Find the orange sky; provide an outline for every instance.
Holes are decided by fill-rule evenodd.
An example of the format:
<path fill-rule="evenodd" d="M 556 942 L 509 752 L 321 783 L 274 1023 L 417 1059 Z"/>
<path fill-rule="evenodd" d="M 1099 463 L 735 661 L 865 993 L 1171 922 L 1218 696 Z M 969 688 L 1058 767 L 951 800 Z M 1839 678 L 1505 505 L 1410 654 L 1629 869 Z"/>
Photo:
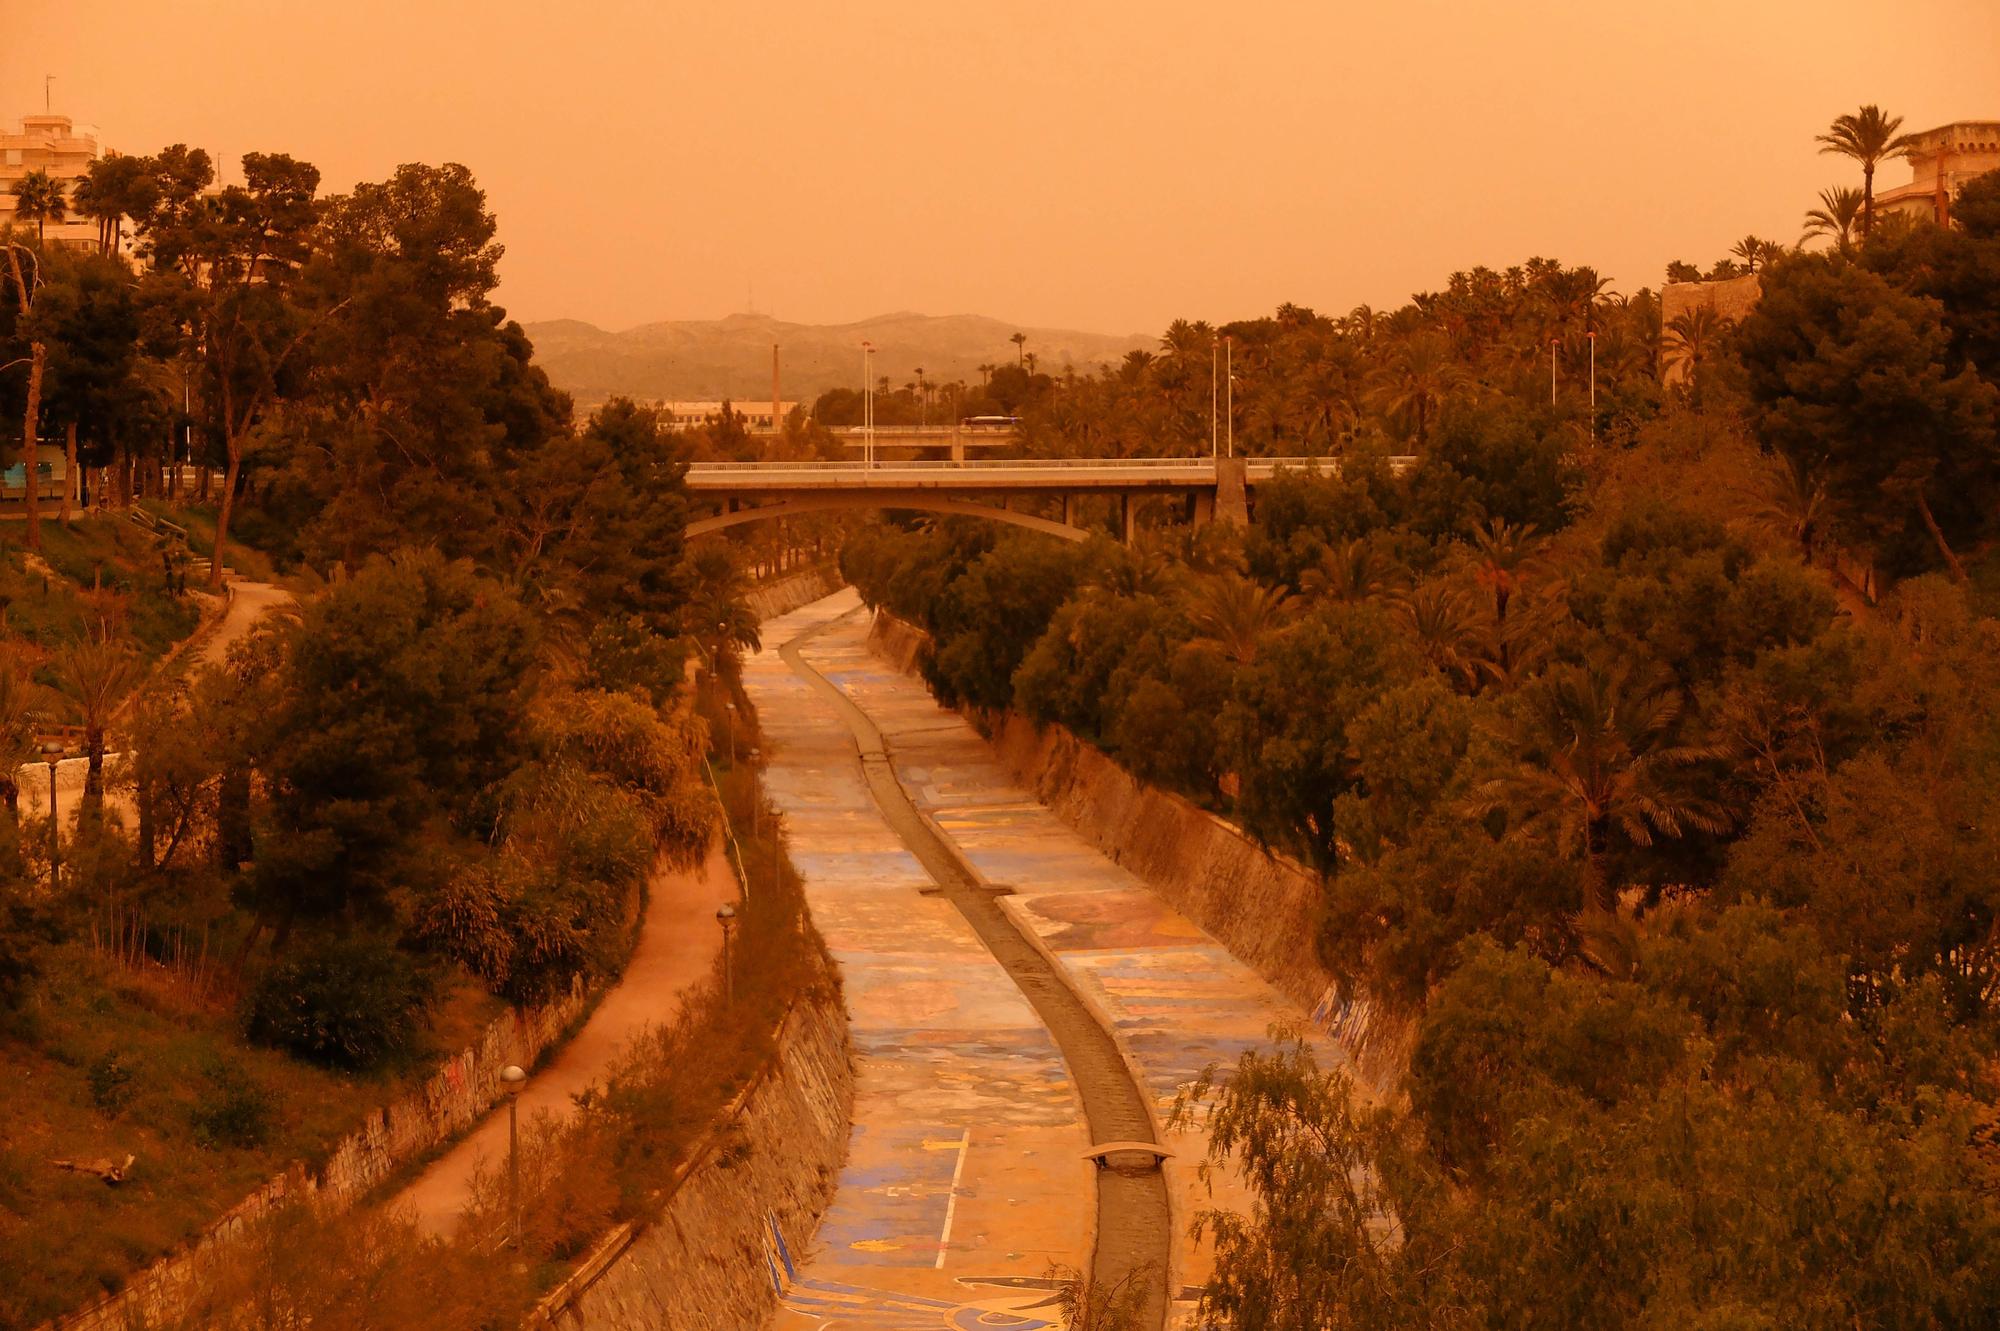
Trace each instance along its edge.
<path fill-rule="evenodd" d="M 1918 128 L 1957 118 L 2000 118 L 2000 3 L 1995 0 L 1443 0 L 944 2 L 497 0 L 190 0 L 49 5 L 0 0 L 0 119 L 41 108 L 43 73 L 56 74 L 55 104 L 127 151 L 188 140 L 230 159 L 249 149 L 285 150 L 317 162 L 335 189 L 415 159 L 464 161 L 487 187 L 508 249 L 501 300 L 521 319 L 574 316 L 612 327 L 755 308 L 787 319 L 831 323 L 902 308 L 1116 332 L 1155 332 L 1174 316 L 1232 319 L 1292 300 L 1337 313 L 1361 302 L 1389 306 L 1471 264 L 1504 265 L 1537 253 L 1599 266 L 1623 290 L 1656 283 L 1668 258 L 1710 262 L 1746 231 L 1792 241 L 1818 187 L 1851 178 L 1845 163 L 1815 155 L 1811 137 L 1834 115 L 1873 99 Z"/>

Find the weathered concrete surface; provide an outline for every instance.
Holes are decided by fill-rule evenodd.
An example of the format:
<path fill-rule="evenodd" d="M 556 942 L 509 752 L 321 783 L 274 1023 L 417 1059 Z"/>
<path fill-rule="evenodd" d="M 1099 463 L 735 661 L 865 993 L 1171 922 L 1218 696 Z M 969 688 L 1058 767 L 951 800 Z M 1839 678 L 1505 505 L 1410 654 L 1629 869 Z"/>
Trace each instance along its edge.
<path fill-rule="evenodd" d="M 830 563 L 797 572 L 765 583 L 750 590 L 743 599 L 761 624 L 831 594 L 844 584 L 838 570 Z"/>
<path fill-rule="evenodd" d="M 1246 1049 L 1267 1044 L 1273 1024 L 1306 1027 L 1325 1063 L 1346 1062 L 1339 1047 L 1309 1026 L 1308 1013 L 1131 873 L 1113 862 L 1015 783 L 985 741 L 965 720 L 938 707 L 921 683 L 885 663 L 868 650 L 866 619 L 854 613 L 814 641 L 805 654 L 877 723 L 903 785 L 983 877 L 1014 892 L 1003 902 L 1061 964 L 1074 988 L 1103 1016 L 1164 1120 L 1178 1093 L 1212 1064 L 1227 1065 Z M 1178 1156 L 1167 1168 L 1179 1230 L 1172 1275 L 1178 1287 L 1202 1282 L 1212 1255 L 1188 1234 L 1188 1222 L 1202 1208 L 1243 1205 L 1242 1187 L 1221 1170 L 1210 1187 L 1198 1180 L 1194 1167 L 1206 1153 L 1205 1135 L 1197 1128 L 1162 1137 Z M 855 605 L 850 593 L 821 603 L 830 609 Z M 1291 946 L 1310 950 L 1310 936 L 1297 935 Z"/>
<path fill-rule="evenodd" d="M 1000 765 L 1019 783 L 1098 850 L 1132 872 L 1169 905 L 1195 923 L 1285 995 L 1348 1054 L 1368 1087 L 1379 1093 L 1399 1081 L 1410 1035 L 1405 1023 L 1340 985 L 1318 960 L 1314 945 L 1322 891 L 1311 869 L 1262 849 L 1233 825 L 1178 796 L 1138 781 L 1103 753 L 1058 725 L 1038 727 L 1013 713 L 992 720 L 989 744 Z"/>
<path fill-rule="evenodd" d="M 1093 1192 L 1081 1111 L 1055 1044 L 1016 987 L 947 900 L 923 893 L 932 881 L 883 820 L 869 793 L 852 739 L 836 711 L 778 658 L 777 646 L 859 606 L 853 592 L 843 592 L 763 626 L 765 649 L 746 664 L 745 681 L 766 740 L 766 787 L 781 813 L 816 924 L 843 973 L 857 1063 L 854 1120 L 840 1186 L 775 1323 L 778 1327 L 878 1331 L 925 1326 L 1046 1327 L 1055 1323 L 1044 1278 L 1052 1264 L 1087 1265 Z"/>
<path fill-rule="evenodd" d="M 1019 714 L 1007 713 L 980 718 L 988 745 L 1009 776 L 1100 852 L 1122 866 L 1284 994 L 1353 1059 L 1367 1087 L 1378 1093 L 1396 1085 L 1407 1057 L 1408 1024 L 1381 1011 L 1367 996 L 1346 990 L 1320 963 L 1311 941 L 1317 930 L 1321 890 L 1314 873 L 1304 865 L 1260 847 L 1237 827 L 1183 798 L 1135 779 L 1104 753 L 1057 724 L 1038 726 Z M 884 611 L 875 612 L 868 637 L 870 649 L 899 672 L 912 673 L 929 638 L 921 630 Z"/>
<path fill-rule="evenodd" d="M 722 941 L 715 914 L 718 905 L 736 900 L 738 886 L 719 837 L 696 866 L 659 865 L 652 877 L 641 932 L 624 972 L 573 1037 L 563 1045 L 546 1066 L 535 1070 L 519 1096 L 516 1111 L 524 1125 L 543 1117 L 559 1124 L 575 1114 L 576 1097 L 605 1081 L 638 1036 L 673 1021 L 686 991 L 710 973 Z M 506 1159 L 509 1115 L 499 1108 L 418 1175 L 392 1202 L 431 1234 L 448 1235 L 456 1229 L 480 1171 L 499 1167 Z"/>
<path fill-rule="evenodd" d="M 803 1246 L 829 1201 L 845 1150 L 853 1086 L 845 1018 L 838 993 L 830 983 L 805 996 L 787 1021 L 770 1070 L 729 1123 L 717 1126 L 708 1150 L 691 1164 L 659 1219 L 644 1228 L 604 1272 L 571 1298 L 553 1324 L 571 1331 L 637 1331 L 641 1328 L 731 1331 L 762 1326 L 776 1307 L 784 1266 Z"/>

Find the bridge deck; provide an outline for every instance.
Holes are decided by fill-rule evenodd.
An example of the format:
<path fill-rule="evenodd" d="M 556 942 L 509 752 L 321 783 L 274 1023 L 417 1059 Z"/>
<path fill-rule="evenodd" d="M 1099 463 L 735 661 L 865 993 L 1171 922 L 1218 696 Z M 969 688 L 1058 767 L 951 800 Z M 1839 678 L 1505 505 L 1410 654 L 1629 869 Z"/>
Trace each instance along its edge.
<path fill-rule="evenodd" d="M 691 464 L 686 480 L 690 492 L 740 496 L 790 494 L 811 491 L 880 492 L 939 491 L 962 493 L 1010 491 L 1073 492 L 1087 490 L 1121 491 L 1211 489 L 1217 485 L 1217 463 L 1209 458 L 878 460 L 871 464 L 863 461 L 711 462 Z M 1269 480 L 1280 468 L 1303 469 L 1313 462 L 1304 458 L 1244 459 L 1247 483 Z"/>

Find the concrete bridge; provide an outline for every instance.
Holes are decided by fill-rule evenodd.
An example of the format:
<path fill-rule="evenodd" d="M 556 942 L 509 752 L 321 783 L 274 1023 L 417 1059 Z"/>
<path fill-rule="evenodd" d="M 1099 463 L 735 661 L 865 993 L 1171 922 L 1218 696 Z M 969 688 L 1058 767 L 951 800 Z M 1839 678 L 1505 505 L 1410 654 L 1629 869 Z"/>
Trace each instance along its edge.
<path fill-rule="evenodd" d="M 1079 522 L 1080 500 L 1099 494 L 1118 500 L 1119 528 L 1127 541 L 1132 536 L 1135 502 L 1153 496 L 1177 496 L 1187 502 L 1189 519 L 1195 526 L 1218 520 L 1247 525 L 1252 492 L 1283 469 L 1301 470 L 1315 463 L 1305 458 L 1094 458 L 848 462 L 692 463 L 685 483 L 695 496 L 719 501 L 723 512 L 691 522 L 687 535 L 697 536 L 752 522 L 829 510 L 893 508 L 982 517 L 1078 542 L 1090 534 Z M 1037 511 L 1061 500 L 1061 520 L 1010 506 L 1015 499 L 1027 499 Z M 1400 469 L 1410 458 L 1391 460 Z"/>

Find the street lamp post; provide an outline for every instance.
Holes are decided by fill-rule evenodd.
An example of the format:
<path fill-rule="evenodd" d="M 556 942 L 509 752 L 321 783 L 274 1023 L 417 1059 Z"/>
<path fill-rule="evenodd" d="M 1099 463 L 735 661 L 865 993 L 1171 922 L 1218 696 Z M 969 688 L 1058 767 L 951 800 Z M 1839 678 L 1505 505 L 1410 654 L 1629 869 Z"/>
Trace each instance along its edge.
<path fill-rule="evenodd" d="M 526 1073 L 520 1066 L 509 1064 L 501 1070 L 500 1078 L 508 1095 L 509 1123 L 509 1200 L 511 1243 L 518 1254 L 521 1247 L 521 1219 L 517 1119 L 518 1096 L 528 1078 Z"/>
<path fill-rule="evenodd" d="M 725 1006 L 733 1006 L 733 975 L 730 944 L 732 928 L 737 917 L 737 910 L 733 904 L 725 903 L 718 907 L 715 914 L 722 931 L 722 962 L 725 987 Z"/>
<path fill-rule="evenodd" d="M 1588 429 L 1590 438 L 1594 440 L 1595 418 L 1595 332 L 1593 328 L 1587 335 L 1589 346 L 1589 415 Z"/>
<path fill-rule="evenodd" d="M 1219 457 L 1219 433 L 1217 421 L 1218 399 L 1217 374 L 1218 340 L 1212 336 L 1211 349 L 1211 455 L 1212 459 Z"/>
<path fill-rule="evenodd" d="M 862 344 L 864 377 L 863 394 L 863 423 L 865 468 L 873 469 L 875 440 L 874 433 L 874 384 L 872 368 L 872 341 L 864 340 Z"/>
<path fill-rule="evenodd" d="M 59 888 L 60 824 L 57 800 L 57 772 L 62 753 L 62 746 L 58 743 L 51 742 L 41 745 L 49 772 L 51 892 L 56 892 Z"/>
<path fill-rule="evenodd" d="M 1233 336 L 1224 338 L 1225 372 L 1225 384 L 1226 456 L 1233 458 L 1233 383 Z"/>

